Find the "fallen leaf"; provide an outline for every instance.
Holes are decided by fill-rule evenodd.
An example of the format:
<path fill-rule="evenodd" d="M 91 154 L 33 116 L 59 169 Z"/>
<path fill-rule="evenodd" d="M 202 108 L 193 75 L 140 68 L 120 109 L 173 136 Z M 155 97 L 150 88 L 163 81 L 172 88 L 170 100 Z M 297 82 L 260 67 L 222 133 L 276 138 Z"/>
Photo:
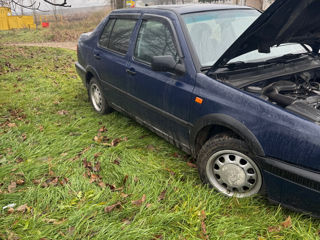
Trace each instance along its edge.
<path fill-rule="evenodd" d="M 106 136 L 98 136 L 100 135 L 94 137 L 94 141 L 98 143 L 103 143 L 104 145 L 108 145 L 108 146 L 111 144 L 107 143 L 109 140 L 110 139 Z"/>
<path fill-rule="evenodd" d="M 104 211 L 105 213 L 109 213 L 113 211 L 115 208 L 119 208 L 121 206 L 121 202 L 118 202 L 114 204 L 106 207 L 105 206 Z"/>
<path fill-rule="evenodd" d="M 69 179 L 65 177 L 59 179 L 59 183 L 63 186 L 68 183 Z"/>
<path fill-rule="evenodd" d="M 278 232 L 282 229 L 281 228 L 280 226 L 270 226 L 272 227 L 268 227 L 268 232 L 271 232 L 269 233 L 274 232 Z"/>
<path fill-rule="evenodd" d="M 100 143 L 102 140 L 102 136 L 95 136 L 93 140 L 96 142 Z"/>
<path fill-rule="evenodd" d="M 123 189 L 123 187 L 118 187 L 120 188 L 115 188 L 114 191 L 122 191 Z"/>
<path fill-rule="evenodd" d="M 155 147 L 152 145 L 147 145 L 147 149 L 150 151 L 155 151 Z"/>
<path fill-rule="evenodd" d="M 47 182 L 48 184 L 52 186 L 56 186 L 58 184 L 58 180 L 60 180 L 56 177 L 54 178 L 49 180 L 49 182 Z"/>
<path fill-rule="evenodd" d="M 134 177 L 134 181 L 136 184 L 139 180 L 138 177 Z"/>
<path fill-rule="evenodd" d="M 50 168 L 49 172 L 49 176 L 55 176 L 55 174 Z"/>
<path fill-rule="evenodd" d="M 155 235 L 153 238 L 153 240 L 159 239 L 163 239 L 163 236 L 161 235 Z"/>
<path fill-rule="evenodd" d="M 27 204 L 25 204 L 20 206 L 15 210 L 22 213 L 23 213 L 30 210 L 30 207 L 27 206 Z"/>
<path fill-rule="evenodd" d="M 123 180 L 123 185 L 125 185 L 128 179 L 128 175 L 126 175 Z"/>
<path fill-rule="evenodd" d="M 107 185 L 110 189 L 111 190 L 115 190 L 116 188 L 117 187 L 113 184 L 107 184 Z"/>
<path fill-rule="evenodd" d="M 24 132 L 21 136 L 23 141 L 25 141 L 27 138 L 26 134 Z"/>
<path fill-rule="evenodd" d="M 201 234 L 200 234 L 202 239 L 205 240 L 209 240 L 209 237 L 207 233 L 205 221 L 206 217 L 205 211 L 203 209 L 200 213 L 201 227 Z"/>
<path fill-rule="evenodd" d="M 40 184 L 41 182 L 41 180 L 37 180 L 35 179 L 31 181 L 36 185 Z"/>
<path fill-rule="evenodd" d="M 129 195 L 122 192 L 120 194 L 122 198 L 127 198 Z"/>
<path fill-rule="evenodd" d="M 119 165 L 120 165 L 120 159 L 118 158 L 119 159 L 115 159 L 113 162 L 114 164 Z"/>
<path fill-rule="evenodd" d="M 69 112 L 65 110 L 61 110 L 57 112 L 59 115 L 68 115 L 69 113 Z"/>
<path fill-rule="evenodd" d="M 88 162 L 86 157 L 85 159 L 84 157 L 83 162 L 84 167 L 89 169 L 92 170 L 92 166 L 91 162 Z"/>
<path fill-rule="evenodd" d="M 144 193 L 141 199 L 132 201 L 132 204 L 138 206 L 140 206 L 144 201 L 145 203 L 146 197 L 146 196 Z"/>
<path fill-rule="evenodd" d="M 22 179 L 18 179 L 16 182 L 17 185 L 23 185 L 25 182 L 26 181 Z"/>
<path fill-rule="evenodd" d="M 164 200 L 166 194 L 166 190 L 163 190 L 160 194 L 159 199 L 158 197 L 158 201 L 160 201 Z"/>
<path fill-rule="evenodd" d="M 187 165 L 192 168 L 197 168 L 196 164 L 189 162 L 187 162 Z"/>
<path fill-rule="evenodd" d="M 107 130 L 108 129 L 104 126 L 103 126 L 97 131 L 101 133 L 102 132 L 106 132 Z"/>
<path fill-rule="evenodd" d="M 79 154 L 81 155 L 85 153 L 86 152 L 91 149 L 91 146 L 84 148 Z"/>
<path fill-rule="evenodd" d="M 105 189 L 106 188 L 106 184 L 104 182 L 100 181 L 98 184 L 101 188 Z"/>
<path fill-rule="evenodd" d="M 57 225 L 61 224 L 67 220 L 65 219 L 60 220 L 54 219 L 44 219 L 44 221 L 48 222 L 46 223 L 51 223 L 55 225 Z"/>
<path fill-rule="evenodd" d="M 17 185 L 16 182 L 11 182 L 11 183 L 8 187 L 8 192 L 11 193 L 15 191 Z"/>
<path fill-rule="evenodd" d="M 19 157 L 16 159 L 17 164 L 18 163 L 20 163 L 24 161 L 23 158 Z"/>
<path fill-rule="evenodd" d="M 115 139 L 113 139 L 111 143 L 111 147 L 112 145 L 113 147 L 118 145 L 122 140 L 123 139 L 117 138 Z"/>
<path fill-rule="evenodd" d="M 15 211 L 14 210 L 13 208 L 8 208 L 8 211 L 6 211 L 10 214 L 11 214 Z"/>
<path fill-rule="evenodd" d="M 41 132 L 45 129 L 44 128 L 41 124 L 39 127 L 39 131 Z"/>
<path fill-rule="evenodd" d="M 181 156 L 176 152 L 173 154 L 173 157 L 178 158 Z"/>
<path fill-rule="evenodd" d="M 74 231 L 75 231 L 75 227 L 69 227 L 68 229 L 68 233 L 71 235 L 73 235 Z"/>
<path fill-rule="evenodd" d="M 175 172 L 168 168 L 166 168 L 164 169 L 170 173 L 170 175 L 174 176 L 175 174 Z"/>
<path fill-rule="evenodd" d="M 61 152 L 60 156 L 64 157 L 68 155 L 68 153 L 66 152 L 62 153 Z"/>
<path fill-rule="evenodd" d="M 92 170 L 95 172 L 99 172 L 101 168 L 101 165 L 99 161 L 97 161 L 94 166 Z"/>
<path fill-rule="evenodd" d="M 6 125 L 10 128 L 11 128 L 18 126 L 14 123 L 9 123 Z"/>
<path fill-rule="evenodd" d="M 150 203 L 146 204 L 146 208 L 150 208 L 152 205 L 153 204 Z"/>
<path fill-rule="evenodd" d="M 143 135 L 138 138 L 141 139 L 142 139 L 150 135 Z"/>
<path fill-rule="evenodd" d="M 291 227 L 292 223 L 291 216 L 288 216 L 286 220 L 280 224 L 285 228 L 287 228 Z"/>
<path fill-rule="evenodd" d="M 100 152 L 94 154 L 94 159 L 96 159 L 103 154 Z"/>
<path fill-rule="evenodd" d="M 96 181 L 100 180 L 100 176 L 96 174 L 91 174 L 90 179 L 90 183 L 96 182 Z"/>
<path fill-rule="evenodd" d="M 128 225 L 132 222 L 127 218 L 123 219 L 122 218 L 122 223 L 126 225 Z"/>

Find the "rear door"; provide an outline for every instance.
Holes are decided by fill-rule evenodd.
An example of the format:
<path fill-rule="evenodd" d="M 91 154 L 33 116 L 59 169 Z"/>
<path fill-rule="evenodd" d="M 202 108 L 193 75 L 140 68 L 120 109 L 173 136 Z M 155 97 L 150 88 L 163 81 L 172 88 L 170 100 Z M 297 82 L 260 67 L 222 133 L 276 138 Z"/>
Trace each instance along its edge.
<path fill-rule="evenodd" d="M 189 114 L 190 103 L 192 96 L 192 92 L 194 85 L 194 80 L 188 75 L 188 70 L 183 74 L 179 74 L 167 72 L 156 72 L 151 69 L 151 60 L 153 56 L 158 56 L 171 55 L 177 63 L 184 64 L 184 58 L 181 50 L 179 44 L 175 29 L 170 19 L 164 17 L 144 14 L 139 30 L 136 41 L 127 71 L 129 88 L 128 86 L 128 92 L 135 100 L 135 106 L 130 110 L 137 116 L 162 134 L 167 136 L 169 140 L 176 141 L 183 144 L 187 144 L 188 140 Z"/>
<path fill-rule="evenodd" d="M 127 75 L 126 71 L 128 63 L 128 51 L 132 36 L 140 14 L 127 14 L 125 15 L 111 15 L 102 32 L 99 38 L 98 44 L 94 50 L 95 67 L 98 72 L 103 90 L 107 100 L 111 105 L 114 104 L 122 108 L 126 107 L 128 99 L 122 92 L 127 88 Z"/>

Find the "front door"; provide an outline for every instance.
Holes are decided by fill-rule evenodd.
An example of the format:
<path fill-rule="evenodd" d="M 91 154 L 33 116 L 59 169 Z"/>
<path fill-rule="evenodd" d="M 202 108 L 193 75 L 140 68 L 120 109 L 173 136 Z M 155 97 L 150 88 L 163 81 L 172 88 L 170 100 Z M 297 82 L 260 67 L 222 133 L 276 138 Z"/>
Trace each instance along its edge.
<path fill-rule="evenodd" d="M 188 143 L 189 111 L 190 104 L 194 82 L 188 75 L 188 73 L 181 74 L 166 72 L 156 72 L 151 69 L 151 60 L 153 56 L 160 56 L 169 55 L 173 56 L 177 63 L 183 63 L 183 58 L 181 53 L 179 53 L 177 40 L 174 36 L 174 30 L 168 19 L 160 17 L 150 16 L 145 15 L 140 27 L 132 57 L 127 68 L 128 80 L 128 93 L 135 98 L 136 105 L 132 110 L 136 116 L 145 121 L 158 131 L 168 136 L 168 140 L 177 141 L 183 145 Z"/>

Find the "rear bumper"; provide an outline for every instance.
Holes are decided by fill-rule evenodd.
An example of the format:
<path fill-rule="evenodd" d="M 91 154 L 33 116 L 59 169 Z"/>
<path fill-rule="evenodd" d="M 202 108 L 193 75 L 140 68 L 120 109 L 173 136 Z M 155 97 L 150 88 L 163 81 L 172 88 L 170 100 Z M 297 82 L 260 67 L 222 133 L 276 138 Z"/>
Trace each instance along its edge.
<path fill-rule="evenodd" d="M 76 70 L 83 83 L 85 86 L 86 87 L 87 87 L 86 80 L 86 71 L 84 67 L 78 62 L 75 63 Z"/>
<path fill-rule="evenodd" d="M 280 204 L 285 207 L 300 211 L 315 216 L 320 217 L 320 210 L 319 206 L 320 202 L 320 172 L 304 169 L 298 167 L 281 161 L 269 158 L 258 158 L 259 161 L 263 170 L 263 175 L 268 197 L 272 201 Z"/>

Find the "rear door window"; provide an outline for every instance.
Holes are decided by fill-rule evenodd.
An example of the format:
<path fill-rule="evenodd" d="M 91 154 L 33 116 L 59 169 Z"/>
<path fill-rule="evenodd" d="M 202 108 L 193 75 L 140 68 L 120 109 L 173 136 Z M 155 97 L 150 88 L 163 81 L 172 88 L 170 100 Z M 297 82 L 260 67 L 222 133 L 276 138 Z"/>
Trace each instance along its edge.
<path fill-rule="evenodd" d="M 110 19 L 107 24 L 106 24 L 99 40 L 100 47 L 101 46 L 107 48 L 108 48 L 110 38 L 110 34 L 114 25 L 115 19 Z"/>
<path fill-rule="evenodd" d="M 136 24 L 137 20 L 133 19 L 111 19 L 107 24 L 99 40 L 100 46 L 104 47 L 122 54 L 126 54 L 128 50 L 131 36 L 132 33 Z"/>

